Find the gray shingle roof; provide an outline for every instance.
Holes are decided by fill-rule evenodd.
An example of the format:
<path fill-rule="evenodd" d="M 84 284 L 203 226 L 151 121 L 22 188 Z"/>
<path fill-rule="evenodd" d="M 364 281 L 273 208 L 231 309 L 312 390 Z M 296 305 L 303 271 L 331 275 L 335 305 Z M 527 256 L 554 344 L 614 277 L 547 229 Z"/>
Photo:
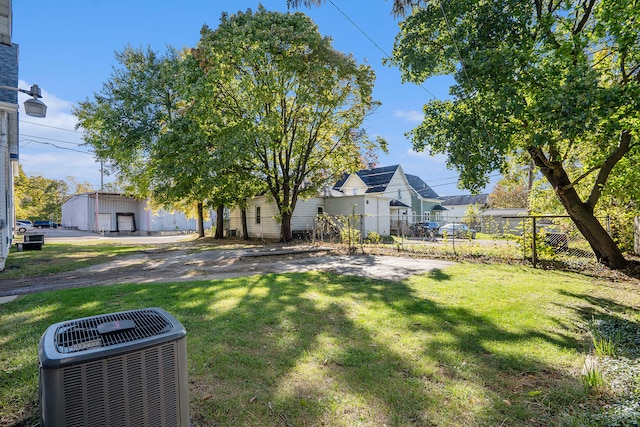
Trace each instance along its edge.
<path fill-rule="evenodd" d="M 409 174 L 405 174 L 409 183 L 414 190 L 422 197 L 428 199 L 438 199 L 439 195 L 430 187 L 418 176 Z"/>
<path fill-rule="evenodd" d="M 467 195 L 463 195 L 443 197 L 441 205 L 445 206 L 457 206 L 475 204 L 486 204 L 488 196 L 488 194 L 480 194 L 475 196 Z"/>

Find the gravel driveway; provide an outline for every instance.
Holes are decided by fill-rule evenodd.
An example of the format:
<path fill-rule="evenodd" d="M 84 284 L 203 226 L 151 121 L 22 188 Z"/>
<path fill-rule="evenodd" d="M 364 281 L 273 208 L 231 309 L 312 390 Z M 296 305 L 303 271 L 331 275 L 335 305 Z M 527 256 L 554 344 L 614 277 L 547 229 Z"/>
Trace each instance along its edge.
<path fill-rule="evenodd" d="M 447 261 L 388 256 L 348 255 L 335 254 L 328 248 L 309 246 L 277 246 L 246 249 L 199 251 L 151 249 L 147 251 L 110 262 L 69 272 L 44 276 L 36 276 L 0 281 L 0 300 L 10 300 L 14 296 L 50 290 L 80 287 L 108 285 L 119 283 L 148 283 L 174 281 L 205 280 L 222 279 L 270 273 L 321 271 L 395 281 L 401 281 L 413 275 L 444 268 L 454 263 Z M 52 230 L 47 232 L 47 239 L 75 239 L 83 237 L 56 234 Z M 156 240 L 163 243 L 172 239 L 164 237 Z M 184 237 L 173 237 L 173 241 Z M 150 238 L 143 238 L 147 244 Z"/>

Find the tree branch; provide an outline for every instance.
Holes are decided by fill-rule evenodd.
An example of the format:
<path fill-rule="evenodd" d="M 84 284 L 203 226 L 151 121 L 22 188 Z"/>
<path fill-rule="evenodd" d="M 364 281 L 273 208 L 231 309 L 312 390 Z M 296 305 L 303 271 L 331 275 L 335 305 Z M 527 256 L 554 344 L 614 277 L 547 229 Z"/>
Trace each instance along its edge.
<path fill-rule="evenodd" d="M 583 4 L 584 14 L 582 18 L 574 29 L 573 32 L 574 35 L 580 33 L 583 29 L 587 22 L 592 12 L 594 4 L 595 4 L 595 0 L 589 0 L 585 2 L 583 2 Z"/>
<path fill-rule="evenodd" d="M 631 148 L 631 132 L 627 130 L 624 130 L 620 133 L 619 144 L 615 151 L 609 156 L 603 164 L 600 170 L 588 199 L 586 203 L 589 208 L 593 210 L 601 195 L 604 186 L 612 170 L 615 166 Z"/>

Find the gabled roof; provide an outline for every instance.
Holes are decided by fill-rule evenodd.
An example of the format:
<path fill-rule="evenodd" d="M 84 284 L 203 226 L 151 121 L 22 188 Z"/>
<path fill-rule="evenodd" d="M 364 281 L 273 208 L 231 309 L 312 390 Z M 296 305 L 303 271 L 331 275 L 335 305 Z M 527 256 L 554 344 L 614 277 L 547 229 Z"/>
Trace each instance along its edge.
<path fill-rule="evenodd" d="M 392 199 L 394 200 L 391 200 L 390 205 L 392 207 L 398 207 L 409 208 L 411 207 L 402 202 L 396 199 Z"/>
<path fill-rule="evenodd" d="M 400 165 L 394 165 L 392 166 L 388 166 L 361 170 L 356 173 L 359 178 L 367 185 L 367 189 L 366 193 L 380 193 L 385 191 L 387 186 Z M 340 189 L 344 184 L 350 175 L 345 173 L 341 178 L 334 186 L 334 189 Z"/>
<path fill-rule="evenodd" d="M 480 194 L 475 196 L 467 195 L 462 195 L 454 196 L 442 197 L 442 206 L 458 206 L 476 204 L 484 205 L 487 202 L 488 194 Z"/>
<path fill-rule="evenodd" d="M 418 176 L 409 174 L 405 174 L 408 181 L 411 186 L 422 198 L 429 199 L 438 199 L 439 195 L 430 187 Z"/>

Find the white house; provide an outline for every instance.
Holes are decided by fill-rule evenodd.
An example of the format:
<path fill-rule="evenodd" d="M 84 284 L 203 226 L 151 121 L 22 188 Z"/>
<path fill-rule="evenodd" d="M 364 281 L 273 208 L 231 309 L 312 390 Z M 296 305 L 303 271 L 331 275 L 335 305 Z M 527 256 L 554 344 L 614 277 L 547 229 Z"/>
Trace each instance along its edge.
<path fill-rule="evenodd" d="M 425 213 L 428 208 L 440 213 L 442 209 L 436 194 L 420 179 L 408 179 L 399 165 L 384 167 L 370 168 L 343 176 L 333 187 L 323 189 L 318 196 L 303 200 L 299 200 L 293 213 L 291 226 L 294 234 L 312 233 L 318 221 L 318 215 L 325 214 L 329 216 L 355 216 L 357 223 L 352 226 L 361 231 L 364 237 L 372 231 L 384 236 L 396 233 L 403 227 L 420 222 L 425 217 L 430 217 Z M 259 196 L 248 201 L 247 214 L 247 228 L 249 237 L 280 238 L 280 224 L 277 219 L 278 215 L 277 208 L 266 196 Z M 240 209 L 233 209 L 230 216 L 230 223 L 231 234 L 241 235 L 242 230 Z M 419 187 L 414 189 L 412 182 Z"/>
<path fill-rule="evenodd" d="M 183 212 L 161 210 L 153 211 L 145 201 L 117 193 L 97 192 L 92 192 L 74 195 L 62 205 L 62 227 L 112 234 L 133 234 L 142 235 L 171 234 L 187 232 L 195 232 L 197 226 L 195 218 L 188 218 Z M 205 228 L 211 227 L 211 221 L 205 221 Z"/>
<path fill-rule="evenodd" d="M 329 216 L 346 216 L 355 215 L 358 219 L 353 228 L 363 231 L 365 236 L 370 231 L 375 231 L 382 235 L 388 235 L 390 230 L 389 225 L 389 217 L 390 199 L 363 195 L 347 196 L 331 189 L 325 189 L 322 195 L 298 201 L 292 217 L 291 224 L 292 230 L 295 235 L 308 235 L 315 230 L 319 215 L 325 214 Z M 280 224 L 277 220 L 278 215 L 277 208 L 274 203 L 270 203 L 266 196 L 257 196 L 248 201 L 247 211 L 247 229 L 250 237 L 263 238 L 279 238 L 281 229 Z M 242 232 L 241 215 L 239 208 L 231 211 L 229 226 L 231 234 L 240 236 Z"/>
<path fill-rule="evenodd" d="M 480 210 L 486 209 L 488 194 L 473 195 L 475 196 L 467 195 L 463 195 L 443 197 L 442 200 L 442 206 L 447 210 L 443 215 L 444 219 L 449 222 L 460 222 L 467 212 L 470 206 L 476 206 Z"/>

